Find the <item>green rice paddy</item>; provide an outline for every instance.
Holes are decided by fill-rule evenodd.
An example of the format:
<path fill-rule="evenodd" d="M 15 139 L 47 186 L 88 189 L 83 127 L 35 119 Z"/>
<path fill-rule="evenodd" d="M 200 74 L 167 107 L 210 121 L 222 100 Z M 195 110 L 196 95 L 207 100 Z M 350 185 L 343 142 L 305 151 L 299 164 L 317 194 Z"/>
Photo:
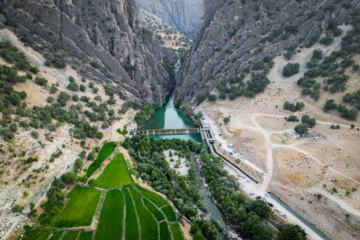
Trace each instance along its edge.
<path fill-rule="evenodd" d="M 88 231 L 90 232 L 82 232 L 80 235 L 79 240 L 92 240 L 93 236 L 94 231 L 93 233 L 93 231 Z"/>
<path fill-rule="evenodd" d="M 149 201 L 148 199 L 144 198 L 143 197 L 143 202 L 144 204 L 147 208 L 155 217 L 157 221 L 161 221 L 165 219 L 164 215 L 162 214 L 160 210 L 157 209 L 154 204 Z"/>
<path fill-rule="evenodd" d="M 79 235 L 79 231 L 70 231 L 64 236 L 63 240 L 76 240 L 78 235 Z"/>
<path fill-rule="evenodd" d="M 124 196 L 122 192 L 118 190 L 109 190 L 106 195 L 104 205 L 103 205 L 98 226 L 95 237 L 95 240 L 105 240 L 112 239 L 110 240 L 122 239 L 123 228 L 124 208 Z"/>
<path fill-rule="evenodd" d="M 159 195 L 153 192 L 141 187 L 137 185 L 136 187 L 143 195 L 154 203 L 155 203 L 157 207 L 161 207 L 166 205 L 169 203 L 166 200 Z"/>
<path fill-rule="evenodd" d="M 175 223 L 171 225 L 171 229 L 175 240 L 184 240 L 184 237 L 183 237 L 181 229 L 179 223 Z"/>
<path fill-rule="evenodd" d="M 142 203 L 141 199 L 142 197 L 134 188 L 130 188 L 130 191 L 133 197 L 138 215 L 140 221 L 141 231 L 141 236 L 143 240 L 157 240 L 158 238 L 158 228 L 157 223 L 153 217 L 147 210 Z"/>
<path fill-rule="evenodd" d="M 169 229 L 167 222 L 165 222 L 165 221 L 161 223 L 160 226 L 160 239 L 162 240 L 166 240 L 171 239 L 171 237 Z"/>
<path fill-rule="evenodd" d="M 114 150 L 116 146 L 117 145 L 113 142 L 111 142 L 106 144 L 101 148 L 101 149 L 99 154 L 97 158 L 89 167 L 87 171 L 87 177 L 90 177 L 100 166 L 105 160 L 108 156 L 109 157 Z"/>
<path fill-rule="evenodd" d="M 126 213 L 125 232 L 125 240 L 128 240 L 139 239 L 139 234 L 138 221 L 137 219 L 135 207 L 132 198 L 128 189 L 124 189 L 123 192 L 125 196 L 126 208 Z"/>
<path fill-rule="evenodd" d="M 57 231 L 53 232 L 53 234 L 49 240 L 59 240 L 61 237 L 64 231 L 62 230 Z"/>
<path fill-rule="evenodd" d="M 35 240 L 47 240 L 50 234 L 51 234 L 51 230 L 46 230 L 48 231 L 45 231 L 38 236 Z"/>
<path fill-rule="evenodd" d="M 123 155 L 119 154 L 112 160 L 102 173 L 95 181 L 95 186 L 104 190 L 98 190 L 94 188 L 79 186 L 74 187 L 67 196 L 68 200 L 66 206 L 58 218 L 53 222 L 52 227 L 64 228 L 64 230 L 54 231 L 50 238 L 51 230 L 46 230 L 39 235 L 35 240 L 93 240 L 91 239 L 100 240 L 121 240 L 124 235 L 126 240 L 137 240 L 141 237 L 144 240 L 164 240 L 172 239 L 172 235 L 175 240 L 184 240 L 182 232 L 173 208 L 166 199 L 154 192 L 134 184 Z M 95 172 L 105 159 L 114 151 L 115 143 L 107 143 L 101 150 L 97 159 L 90 166 L 87 175 L 90 176 Z M 101 209 L 99 221 L 96 231 L 92 231 L 86 232 L 82 230 L 66 229 L 67 228 L 89 226 L 92 224 L 95 213 L 100 201 L 101 194 L 105 194 L 105 198 Z"/>
<path fill-rule="evenodd" d="M 164 213 L 166 217 L 169 221 L 170 222 L 175 222 L 177 219 L 176 215 L 172 207 L 173 206 L 168 205 L 170 206 L 166 206 L 162 208 L 162 212 Z"/>
<path fill-rule="evenodd" d="M 87 226 L 91 225 L 93 217 L 95 213 L 100 198 L 101 192 L 95 189 L 86 187 L 76 186 L 67 196 L 70 200 L 66 207 L 54 224 L 55 227 L 70 227 Z"/>
<path fill-rule="evenodd" d="M 100 176 L 95 182 L 95 186 L 100 187 L 98 188 L 110 189 L 126 185 L 134 182 L 133 181 L 133 180 L 129 173 L 123 154 L 119 154 L 111 161 Z"/>

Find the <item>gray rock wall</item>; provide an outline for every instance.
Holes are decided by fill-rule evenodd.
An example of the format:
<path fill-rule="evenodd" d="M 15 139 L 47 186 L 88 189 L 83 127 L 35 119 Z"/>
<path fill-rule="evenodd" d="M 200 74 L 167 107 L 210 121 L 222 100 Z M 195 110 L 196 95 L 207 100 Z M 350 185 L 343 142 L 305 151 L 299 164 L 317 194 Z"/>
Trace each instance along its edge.
<path fill-rule="evenodd" d="M 186 33 L 191 36 L 194 37 L 200 28 L 201 26 L 201 19 L 203 11 L 203 0 L 135 0 L 138 2 L 140 9 L 142 9 L 157 16 L 175 28 L 181 31 Z"/>
<path fill-rule="evenodd" d="M 168 93 L 174 84 L 174 75 L 172 69 L 165 60 L 162 46 L 152 33 L 143 29 L 139 10 L 135 0 L 49 0 L 45 1 L 35 0 L 20 1 L 20 8 L 13 8 L 13 1 L 5 0 L 1 15 L 5 19 L 15 18 L 17 22 L 16 27 L 8 27 L 20 37 L 24 37 L 29 40 L 31 46 L 46 55 L 58 55 L 77 68 L 79 73 L 92 79 L 96 79 L 103 84 L 109 86 L 126 97 L 130 100 L 146 104 L 153 102 L 164 102 Z M 98 67 L 91 66 L 90 62 L 96 62 Z"/>
<path fill-rule="evenodd" d="M 226 0 L 204 0 L 204 18 L 202 26 L 191 48 L 187 54 L 175 92 L 175 102 L 181 100 L 185 103 L 195 104 L 197 96 L 206 94 L 216 88 L 222 80 L 228 80 L 232 77 L 240 74 L 247 68 L 251 67 L 256 61 L 260 61 L 266 56 L 274 57 L 283 53 L 285 49 L 295 44 L 299 45 L 309 41 L 315 35 L 325 33 L 328 21 L 333 20 L 339 25 L 344 24 L 348 18 L 350 10 L 359 7 L 359 0 L 347 1 L 352 3 L 351 9 L 345 9 L 342 5 L 343 1 L 329 0 L 321 1 L 317 0 L 301 1 L 277 0 L 258 1 Z M 286 33 L 285 26 L 293 26 L 297 29 L 297 33 L 293 34 Z M 280 29 L 281 33 L 271 38 L 270 36 Z"/>

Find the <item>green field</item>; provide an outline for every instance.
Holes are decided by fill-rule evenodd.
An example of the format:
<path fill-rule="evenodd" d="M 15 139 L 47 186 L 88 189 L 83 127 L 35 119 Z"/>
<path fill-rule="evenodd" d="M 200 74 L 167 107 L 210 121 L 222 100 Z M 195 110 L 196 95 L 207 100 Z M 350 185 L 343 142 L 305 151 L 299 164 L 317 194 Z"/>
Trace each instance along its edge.
<path fill-rule="evenodd" d="M 110 240 L 122 239 L 123 228 L 124 206 L 124 197 L 122 192 L 118 190 L 109 190 L 106 195 L 104 205 L 103 205 L 98 226 L 95 237 L 95 240 L 103 240 L 112 239 Z"/>
<path fill-rule="evenodd" d="M 76 186 L 67 196 L 70 200 L 66 207 L 54 224 L 55 227 L 70 227 L 87 226 L 91 225 L 98 203 L 100 198 L 101 192 L 95 189 L 84 187 Z"/>
<path fill-rule="evenodd" d="M 171 222 L 175 222 L 177 219 L 176 215 L 172 207 L 173 206 L 168 205 L 170 206 L 163 207 L 162 210 L 164 214 L 165 214 L 167 219 Z"/>
<path fill-rule="evenodd" d="M 140 221 L 141 231 L 141 236 L 143 240 L 157 240 L 158 238 L 158 228 L 157 223 L 153 217 L 147 210 L 142 203 L 141 199 L 142 197 L 135 189 L 131 188 L 130 187 L 130 191 L 133 197 L 138 215 Z"/>
<path fill-rule="evenodd" d="M 90 232 L 82 232 L 80 235 L 79 240 L 92 240 L 93 234 L 94 232 L 92 231 L 88 231 Z"/>
<path fill-rule="evenodd" d="M 100 176 L 95 182 L 95 186 L 96 186 L 100 188 L 109 189 L 119 187 L 128 184 L 133 183 L 133 180 L 129 173 L 123 154 L 119 154 L 111 161 Z"/>
<path fill-rule="evenodd" d="M 35 240 L 47 240 L 51 233 L 51 230 L 47 230 L 45 231 L 38 236 Z"/>
<path fill-rule="evenodd" d="M 49 240 L 59 240 L 61 237 L 64 231 L 62 230 L 58 230 L 60 231 L 55 231 L 52 236 Z"/>
<path fill-rule="evenodd" d="M 160 226 L 160 239 L 162 240 L 166 240 L 171 239 L 171 235 L 169 230 L 168 225 L 166 221 L 165 221 L 161 223 Z"/>
<path fill-rule="evenodd" d="M 76 240 L 79 233 L 79 231 L 70 231 L 64 236 L 63 240 Z"/>
<path fill-rule="evenodd" d="M 164 215 L 162 214 L 160 210 L 157 209 L 154 204 L 149 201 L 148 199 L 144 198 L 143 197 L 143 202 L 144 204 L 147 208 L 155 217 L 157 221 L 161 221 L 165 219 Z"/>
<path fill-rule="evenodd" d="M 110 156 L 110 155 L 114 150 L 116 146 L 117 145 L 113 142 L 111 142 L 106 144 L 101 148 L 101 149 L 99 154 L 97 158 L 89 167 L 86 175 L 89 177 L 96 171 L 105 160 L 106 158 Z"/>
<path fill-rule="evenodd" d="M 137 218 L 135 209 L 134 204 L 131 197 L 130 192 L 129 193 L 128 189 L 124 189 L 123 192 L 125 196 L 126 206 L 126 210 L 125 235 L 125 240 L 128 240 L 139 239 L 139 231 Z"/>
<path fill-rule="evenodd" d="M 141 187 L 137 185 L 136 188 L 146 197 L 154 203 L 155 203 L 157 207 L 161 207 L 166 205 L 168 204 L 166 200 L 164 199 L 159 195 L 153 192 Z"/>
<path fill-rule="evenodd" d="M 183 237 L 181 229 L 179 223 L 175 223 L 171 225 L 171 229 L 175 240 L 184 240 L 184 237 Z"/>

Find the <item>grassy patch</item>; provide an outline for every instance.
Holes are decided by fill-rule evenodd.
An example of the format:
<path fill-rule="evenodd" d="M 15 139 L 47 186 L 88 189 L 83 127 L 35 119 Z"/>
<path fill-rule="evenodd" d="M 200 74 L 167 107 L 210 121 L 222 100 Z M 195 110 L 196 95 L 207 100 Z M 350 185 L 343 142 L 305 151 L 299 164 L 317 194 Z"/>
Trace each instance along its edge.
<path fill-rule="evenodd" d="M 76 240 L 79 233 L 79 231 L 70 231 L 64 236 L 63 240 Z"/>
<path fill-rule="evenodd" d="M 51 230 L 46 230 L 48 231 L 45 231 L 38 236 L 35 240 L 47 240 L 50 234 L 51 234 Z"/>
<path fill-rule="evenodd" d="M 161 223 L 160 226 L 160 239 L 162 240 L 166 240 L 171 239 L 171 237 L 167 222 L 165 221 Z"/>
<path fill-rule="evenodd" d="M 154 203 L 155 203 L 156 206 L 160 207 L 164 206 L 168 204 L 167 201 L 157 194 L 153 192 L 139 186 L 136 186 L 137 189 L 146 197 Z"/>
<path fill-rule="evenodd" d="M 124 189 L 123 192 L 125 196 L 126 206 L 126 210 L 125 235 L 125 240 L 128 240 L 139 239 L 139 231 L 137 218 L 135 209 L 134 204 L 132 200 L 131 196 L 128 190 L 129 189 Z"/>
<path fill-rule="evenodd" d="M 95 189 L 84 187 L 77 186 L 67 196 L 70 200 L 66 207 L 54 224 L 55 227 L 68 227 L 87 226 L 91 225 L 93 218 L 95 212 L 100 198 L 101 192 Z"/>
<path fill-rule="evenodd" d="M 112 190 L 107 193 L 105 199 L 104 205 L 103 205 L 98 226 L 95 237 L 95 240 L 120 239 L 122 238 L 123 228 L 123 224 L 124 202 L 124 197 L 122 192 L 118 190 Z"/>
<path fill-rule="evenodd" d="M 156 222 L 152 215 L 149 213 L 142 203 L 141 199 L 142 197 L 135 189 L 131 188 L 130 187 L 130 191 L 133 197 L 140 222 L 141 230 L 141 236 L 143 240 L 157 240 L 158 238 L 158 227 Z"/>
<path fill-rule="evenodd" d="M 174 223 L 176 224 L 172 224 L 171 227 L 172 232 L 175 240 L 184 240 L 184 239 L 179 223 Z"/>
<path fill-rule="evenodd" d="M 144 198 L 143 199 L 144 204 L 150 212 L 154 215 L 157 220 L 157 221 L 161 221 L 165 219 L 164 215 L 155 207 L 153 203 L 151 203 L 148 199 Z"/>
<path fill-rule="evenodd" d="M 55 231 L 49 240 L 59 240 L 61 237 L 64 231 L 62 230 L 58 230 L 60 231 Z"/>
<path fill-rule="evenodd" d="M 95 186 L 102 188 L 109 189 L 119 187 L 133 182 L 132 178 L 129 173 L 123 154 L 119 154 L 111 161 L 99 178 L 97 178 L 95 182 Z"/>
<path fill-rule="evenodd" d="M 173 206 L 168 205 L 170 206 L 163 207 L 162 210 L 165 215 L 166 215 L 167 219 L 171 222 L 175 222 L 177 219 L 176 215 L 172 207 Z"/>
<path fill-rule="evenodd" d="M 89 177 L 97 170 L 107 157 L 111 156 L 110 155 L 114 150 L 116 146 L 114 142 L 110 142 L 110 143 L 105 144 L 101 149 L 99 154 L 97 158 L 89 167 L 87 172 L 87 176 Z"/>
<path fill-rule="evenodd" d="M 88 231 L 90 232 L 82 232 L 80 235 L 79 240 L 92 240 L 93 234 L 94 232 L 92 231 Z"/>

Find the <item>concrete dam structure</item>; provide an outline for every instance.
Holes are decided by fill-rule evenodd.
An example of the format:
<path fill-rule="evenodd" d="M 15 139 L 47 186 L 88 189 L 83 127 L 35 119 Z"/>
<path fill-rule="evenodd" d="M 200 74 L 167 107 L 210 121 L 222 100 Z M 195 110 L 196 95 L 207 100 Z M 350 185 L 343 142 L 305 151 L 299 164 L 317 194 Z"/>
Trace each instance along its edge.
<path fill-rule="evenodd" d="M 198 128 L 184 128 L 182 129 L 157 129 L 137 130 L 137 134 L 152 135 L 172 135 L 189 134 L 195 134 L 200 133 L 200 129 Z"/>

